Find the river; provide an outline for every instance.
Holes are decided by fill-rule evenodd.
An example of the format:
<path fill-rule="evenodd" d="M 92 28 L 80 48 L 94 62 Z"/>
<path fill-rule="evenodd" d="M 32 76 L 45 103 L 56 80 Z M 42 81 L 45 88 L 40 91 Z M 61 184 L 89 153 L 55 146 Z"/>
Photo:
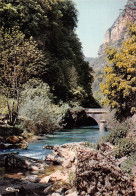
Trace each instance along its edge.
<path fill-rule="evenodd" d="M 97 142 L 100 137 L 105 135 L 108 133 L 105 131 L 100 131 L 97 126 L 95 127 L 82 127 L 74 129 L 69 129 L 61 131 L 55 131 L 54 134 L 49 134 L 44 137 L 41 139 L 34 142 L 29 143 L 28 149 L 26 150 L 14 149 L 10 150 L 4 150 L 0 152 L 1 153 L 19 152 L 20 155 L 27 156 L 33 158 L 44 160 L 46 155 L 52 152 L 51 151 L 51 150 L 46 149 L 42 149 L 44 145 L 60 145 L 65 143 L 69 143 L 76 142 L 86 141 L 94 143 Z"/>

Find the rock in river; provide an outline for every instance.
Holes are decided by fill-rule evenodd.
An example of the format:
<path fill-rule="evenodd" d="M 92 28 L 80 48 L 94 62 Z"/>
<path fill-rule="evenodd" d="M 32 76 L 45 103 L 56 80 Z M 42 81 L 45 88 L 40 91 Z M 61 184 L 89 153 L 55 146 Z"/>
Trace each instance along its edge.
<path fill-rule="evenodd" d="M 38 160 L 36 159 L 30 158 L 23 156 L 11 154 L 9 154 L 5 159 L 5 166 L 6 168 L 17 169 L 21 169 L 30 170 L 37 171 L 41 171 L 48 167 L 48 165 L 43 161 Z"/>
<path fill-rule="evenodd" d="M 7 149 L 21 149 L 26 150 L 28 147 L 28 143 L 24 141 L 24 142 L 19 143 L 15 144 L 7 143 L 0 143 L 0 149 L 4 150 Z"/>
<path fill-rule="evenodd" d="M 11 144 L 15 144 L 19 143 L 19 138 L 16 136 L 10 136 L 6 138 L 6 142 Z"/>
<path fill-rule="evenodd" d="M 0 178 L 0 194 L 3 196 L 41 196 L 45 195 L 43 191 L 46 190 L 44 189 L 51 185 L 51 184 L 34 183 L 27 180 L 22 180 L 6 178 L 2 178 L 1 180 Z"/>
<path fill-rule="evenodd" d="M 54 146 L 50 145 L 46 145 L 42 148 L 44 149 L 48 149 L 53 150 Z"/>

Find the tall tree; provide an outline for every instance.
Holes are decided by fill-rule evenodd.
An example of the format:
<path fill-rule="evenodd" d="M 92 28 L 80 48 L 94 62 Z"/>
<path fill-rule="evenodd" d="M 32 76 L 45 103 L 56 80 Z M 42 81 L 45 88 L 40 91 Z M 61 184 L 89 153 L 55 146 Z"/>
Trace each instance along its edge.
<path fill-rule="evenodd" d="M 77 25 L 77 11 L 74 4 L 72 0 L 7 0 L 0 0 L 0 24 L 5 28 L 11 28 L 14 26 L 19 26 L 26 38 L 30 38 L 32 35 L 38 46 L 38 48 L 42 50 L 47 56 L 48 53 L 48 71 L 45 66 L 46 73 L 45 71 L 40 78 L 49 85 L 52 93 L 57 97 L 56 101 L 62 100 L 68 102 L 71 100 L 76 101 L 80 104 L 87 107 L 91 106 L 93 107 L 98 105 L 93 98 L 92 93 L 91 87 L 93 79 L 92 74 L 92 69 L 90 69 L 88 63 L 84 61 L 84 56 L 82 52 L 82 47 L 80 42 L 77 36 L 74 31 Z M 77 76 L 75 81 L 74 88 L 70 78 L 69 70 L 74 70 Z"/>
<path fill-rule="evenodd" d="M 123 42 L 122 47 L 117 50 L 113 48 L 107 48 L 106 52 L 107 54 L 107 59 L 109 63 L 109 64 L 104 70 L 105 72 L 104 77 L 106 78 L 106 82 L 105 84 L 101 84 L 101 88 L 105 96 L 106 96 L 105 101 L 106 104 L 110 105 L 111 109 L 115 109 L 116 111 L 116 118 L 122 120 L 128 117 L 128 116 L 132 116 L 136 111 L 136 23 L 132 24 L 130 23 L 126 26 L 128 26 L 128 38 Z"/>
<path fill-rule="evenodd" d="M 7 29 L 1 28 L 0 31 L 0 81 L 1 93 L 5 95 L 8 98 L 12 98 L 13 100 L 12 105 L 9 104 L 8 99 L 7 99 L 7 103 L 9 112 L 9 119 L 11 124 L 14 124 L 16 120 L 18 113 L 19 99 L 21 86 L 30 78 L 33 76 L 37 75 L 38 71 L 41 70 L 42 66 L 42 62 L 44 58 L 43 53 L 39 50 L 38 50 L 36 42 L 32 39 L 32 36 L 29 40 L 25 40 L 25 36 L 17 27 L 12 29 Z"/>

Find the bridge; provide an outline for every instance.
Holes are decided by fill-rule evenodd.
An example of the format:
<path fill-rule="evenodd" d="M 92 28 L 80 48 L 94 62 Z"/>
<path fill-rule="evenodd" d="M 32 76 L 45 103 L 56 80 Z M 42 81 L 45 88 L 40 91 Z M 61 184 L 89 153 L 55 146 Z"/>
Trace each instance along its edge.
<path fill-rule="evenodd" d="M 108 109 L 100 108 L 86 108 L 85 111 L 87 115 L 87 116 L 92 118 L 96 121 L 98 125 L 100 130 L 105 130 L 106 126 L 106 114 L 110 111 Z"/>

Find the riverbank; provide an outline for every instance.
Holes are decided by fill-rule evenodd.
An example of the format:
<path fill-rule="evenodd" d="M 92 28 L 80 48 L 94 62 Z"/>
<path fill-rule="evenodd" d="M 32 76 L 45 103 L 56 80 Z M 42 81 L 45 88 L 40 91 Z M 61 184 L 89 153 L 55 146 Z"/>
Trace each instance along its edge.
<path fill-rule="evenodd" d="M 23 125 L 24 123 L 25 125 L 25 121 L 18 120 L 18 125 L 14 126 L 9 125 L 7 118 L 5 121 L 6 116 L 4 117 L 3 115 L 3 119 L 0 122 L 0 148 L 1 150 L 14 149 L 27 149 L 28 145 L 28 143 L 45 138 L 47 137 L 45 136 L 51 134 L 53 135 L 55 131 L 48 132 L 45 126 L 43 129 L 41 134 L 40 130 L 34 131 L 33 128 L 34 127 L 28 128 Z M 98 126 L 96 122 L 92 118 L 88 117 L 84 109 L 79 107 L 80 108 L 75 108 L 67 113 L 64 118 L 60 129 L 57 129 L 61 131 L 62 131 L 66 129 L 72 129 L 76 127 L 78 128 L 81 126 L 83 127 L 87 125 L 90 126 Z M 21 123 L 22 121 L 22 125 Z"/>
<path fill-rule="evenodd" d="M 45 141 L 41 138 L 29 144 L 29 150 L 22 150 L 22 155 L 24 155 L 37 158 L 37 159 L 29 158 L 15 154 L 10 156 L 6 154 L 3 160 L 3 169 L 7 172 L 0 171 L 2 173 L 0 181 L 1 190 L 3 190 L 2 195 L 22 195 L 21 191 L 23 190 L 23 194 L 36 195 L 48 195 L 52 196 L 57 195 L 84 195 L 119 195 L 123 196 L 130 195 L 134 196 L 135 172 L 135 165 L 136 139 L 135 130 L 132 129 L 132 122 L 126 122 L 123 124 L 117 124 L 114 128 L 114 130 L 110 132 L 98 142 L 98 138 L 99 138 L 106 133 L 100 131 L 95 128 L 94 130 L 87 129 L 79 130 L 81 129 L 70 130 L 66 130 L 62 132 L 55 132 L 54 134 L 46 135 Z M 39 156 L 45 161 L 39 161 L 37 160 Z M 84 136 L 86 138 L 86 142 L 79 142 L 84 140 Z M 46 147 L 48 152 L 46 155 L 46 148 Z M 95 143 L 91 143 L 92 140 Z M 73 142 L 77 141 L 76 143 L 72 143 Z"/>
<path fill-rule="evenodd" d="M 20 155 L 27 156 L 33 158 L 44 160 L 46 155 L 51 152 L 49 149 L 43 149 L 43 146 L 48 145 L 57 145 L 55 144 L 61 145 L 65 143 L 69 143 L 76 142 L 86 141 L 94 143 L 98 141 L 100 137 L 105 135 L 109 132 L 103 131 L 99 131 L 98 127 L 80 127 L 82 128 L 74 129 L 66 129 L 62 131 L 56 131 L 52 134 L 47 134 L 43 136 L 38 137 L 38 138 L 34 136 L 34 137 L 31 136 L 30 140 L 32 141 L 28 142 L 28 147 L 26 150 L 18 149 L 13 149 L 1 150 L 0 154 L 2 153 L 9 152 L 7 153 L 14 152 L 19 152 Z M 33 137 L 33 142 L 32 140 Z"/>
<path fill-rule="evenodd" d="M 23 196 L 27 195 L 29 191 L 29 195 L 43 195 L 56 196 L 65 195 L 69 196 L 86 195 L 116 195 L 127 195 L 132 196 L 134 195 L 133 182 L 133 178 L 124 173 L 120 168 L 120 166 L 122 159 L 116 159 L 111 155 L 114 148 L 111 144 L 107 143 L 101 144 L 98 151 L 96 144 L 90 144 L 86 142 L 77 143 L 65 144 L 59 146 L 57 145 L 53 147 L 52 154 L 47 155 L 44 162 L 35 162 L 40 165 L 36 167 L 30 158 L 29 163 L 27 158 L 16 155 L 5 158 L 5 163 L 6 169 L 15 168 L 13 169 L 19 172 L 13 175 L 5 176 L 0 179 L 0 185 L 1 187 L 0 194 L 5 195 L 15 195 L 20 196 L 23 189 Z M 29 175 L 23 176 L 23 168 L 26 163 L 25 171 L 27 171 Z M 19 160 L 25 161 L 20 166 L 15 164 L 16 162 L 19 163 Z M 30 167 L 31 164 L 34 167 Z"/>
<path fill-rule="evenodd" d="M 28 143 L 32 142 L 46 138 L 45 135 L 40 136 L 22 129 L 21 128 L 16 126 L 14 127 L 7 124 L 3 124 L 5 125 L 0 125 L 0 150 L 16 149 L 20 149 L 25 150 L 28 148 Z"/>

